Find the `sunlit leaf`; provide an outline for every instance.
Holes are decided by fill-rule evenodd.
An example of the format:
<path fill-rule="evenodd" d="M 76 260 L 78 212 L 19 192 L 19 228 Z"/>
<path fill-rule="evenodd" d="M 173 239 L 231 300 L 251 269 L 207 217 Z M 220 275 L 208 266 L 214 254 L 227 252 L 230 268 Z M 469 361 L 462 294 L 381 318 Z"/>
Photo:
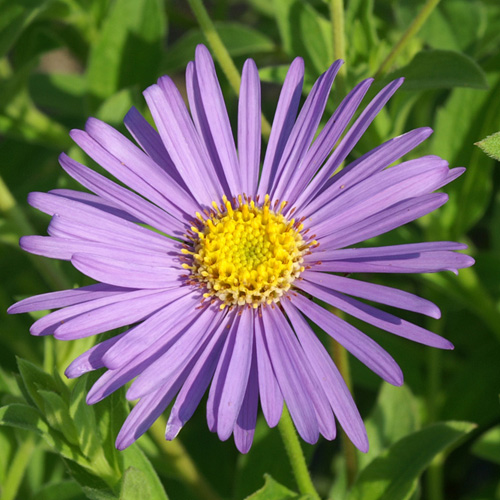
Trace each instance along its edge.
<path fill-rule="evenodd" d="M 473 429 L 476 425 L 465 422 L 447 422 L 435 424 L 402 438 L 369 464 L 360 474 L 348 497 L 349 500 L 400 500 L 405 499 L 416 489 L 416 480 L 438 453 L 447 449 Z"/>

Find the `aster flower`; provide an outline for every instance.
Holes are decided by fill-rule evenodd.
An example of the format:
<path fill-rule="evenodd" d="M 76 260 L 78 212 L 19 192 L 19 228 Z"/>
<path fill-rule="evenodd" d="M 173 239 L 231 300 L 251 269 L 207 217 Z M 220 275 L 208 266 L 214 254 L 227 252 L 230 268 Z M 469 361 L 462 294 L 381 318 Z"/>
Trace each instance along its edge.
<path fill-rule="evenodd" d="M 336 418 L 354 444 L 362 451 L 369 449 L 367 435 L 358 410 L 336 366 L 308 322 L 313 322 L 388 383 L 402 385 L 403 375 L 395 360 L 366 334 L 315 302 L 315 298 L 353 317 L 391 333 L 435 348 L 452 349 L 449 340 L 357 299 L 362 299 L 438 318 L 440 310 L 429 301 L 409 293 L 345 276 L 354 273 L 425 273 L 469 267 L 474 260 L 455 251 L 467 246 L 447 241 L 361 248 L 355 245 L 428 214 L 447 202 L 447 195 L 436 191 L 463 173 L 464 168 L 449 169 L 447 162 L 433 155 L 391 165 L 426 139 L 432 130 L 422 127 L 390 140 L 338 170 L 374 118 L 402 83 L 402 78 L 384 87 L 348 127 L 373 80 L 364 80 L 347 95 L 314 140 L 340 61 L 335 62 L 316 82 L 299 112 L 304 70 L 300 57 L 291 64 L 280 95 L 261 169 L 260 84 L 256 65 L 251 59 L 244 64 L 239 102 L 236 146 L 211 55 L 203 45 L 185 71 L 190 114 L 177 88 L 167 75 L 143 92 L 158 131 L 133 107 L 125 117 L 125 125 L 140 147 L 100 120 L 89 118 L 84 130 L 72 130 L 71 137 L 94 160 L 119 181 L 120 185 L 63 154 L 59 160 L 64 170 L 92 193 L 61 189 L 29 195 L 29 204 L 52 216 L 47 236 L 23 236 L 21 247 L 34 254 L 69 261 L 97 284 L 28 298 L 10 307 L 11 314 L 57 308 L 31 326 L 32 335 L 51 335 L 60 340 L 77 339 L 128 326 L 127 330 L 95 345 L 71 363 L 65 374 L 72 379 L 92 370 L 107 368 L 88 393 L 87 402 L 93 405 L 132 380 L 126 398 L 136 403 L 117 437 L 116 446 L 122 450 L 144 433 L 173 400 L 165 437 L 172 440 L 192 415 L 208 389 L 207 424 L 223 441 L 233 435 L 238 450 L 247 453 L 252 443 L 259 403 L 269 427 L 278 424 L 285 401 L 296 428 L 304 440 L 314 444 L 321 433 L 327 440 L 336 438 Z"/>

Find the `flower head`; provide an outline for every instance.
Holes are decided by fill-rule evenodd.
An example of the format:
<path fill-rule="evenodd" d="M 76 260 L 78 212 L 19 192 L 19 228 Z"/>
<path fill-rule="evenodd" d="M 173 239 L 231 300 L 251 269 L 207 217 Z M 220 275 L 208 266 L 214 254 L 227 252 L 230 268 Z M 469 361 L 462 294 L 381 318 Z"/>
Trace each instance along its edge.
<path fill-rule="evenodd" d="M 439 318 L 439 309 L 429 301 L 406 292 L 346 277 L 346 273 L 413 273 L 455 270 L 472 265 L 472 258 L 456 252 L 466 245 L 447 241 L 379 247 L 356 247 L 362 242 L 427 214 L 445 203 L 448 195 L 435 191 L 459 176 L 464 169 L 449 169 L 446 161 L 431 155 L 389 167 L 431 134 L 428 128 L 417 129 L 388 141 L 338 170 L 374 118 L 401 84 L 399 79 L 383 88 L 347 128 L 373 80 L 363 81 L 348 94 L 314 140 L 340 61 L 335 62 L 318 80 L 299 111 L 304 62 L 297 58 L 291 65 L 281 91 L 268 143 L 261 168 L 260 85 L 256 64 L 250 59 L 244 64 L 239 102 L 236 146 L 209 50 L 200 45 L 185 74 L 190 114 L 171 78 L 163 77 L 144 92 L 157 132 L 134 107 L 125 117 L 125 124 L 140 147 L 100 120 L 90 118 L 84 130 L 70 133 L 75 142 L 121 184 L 116 183 L 63 154 L 59 159 L 64 170 L 91 193 L 60 189 L 45 193 L 30 193 L 29 204 L 52 216 L 47 236 L 25 236 L 20 246 L 35 254 L 69 261 L 97 284 L 28 298 L 10 307 L 10 313 L 57 309 L 32 324 L 32 335 L 51 335 L 60 340 L 78 339 L 129 325 L 129 329 L 96 345 L 73 361 L 65 373 L 71 378 L 99 368 L 107 368 L 88 393 L 87 403 L 94 404 L 129 382 L 127 399 L 138 400 L 116 439 L 121 450 L 138 439 L 174 399 L 165 435 L 172 440 L 194 412 L 206 390 L 208 427 L 224 440 L 233 435 L 239 451 L 246 452 L 251 447 L 259 403 L 270 427 L 278 424 L 285 401 L 300 435 L 311 444 L 321 435 L 330 440 L 336 437 L 335 417 L 359 450 L 367 451 L 368 442 L 362 419 L 336 366 L 307 321 L 315 323 L 383 379 L 399 386 L 404 377 L 395 360 L 366 334 L 315 302 L 315 298 L 367 323 L 410 340 L 446 350 L 453 347 L 447 339 L 357 299 L 362 299 Z"/>

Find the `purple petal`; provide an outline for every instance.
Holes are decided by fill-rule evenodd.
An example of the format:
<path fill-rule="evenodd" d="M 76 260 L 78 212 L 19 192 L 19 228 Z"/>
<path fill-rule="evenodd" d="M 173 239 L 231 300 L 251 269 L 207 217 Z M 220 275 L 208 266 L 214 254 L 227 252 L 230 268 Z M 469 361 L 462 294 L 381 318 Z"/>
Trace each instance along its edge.
<path fill-rule="evenodd" d="M 106 366 L 103 360 L 104 356 L 112 346 L 116 344 L 119 340 L 125 336 L 128 332 L 124 332 L 97 344 L 82 354 L 72 361 L 65 371 L 65 376 L 71 379 L 78 377 L 85 373 L 102 368 Z"/>
<path fill-rule="evenodd" d="M 291 206 L 310 181 L 321 166 L 337 143 L 341 135 L 352 118 L 373 80 L 374 79 L 367 79 L 359 84 L 346 96 L 330 118 L 305 156 L 301 165 L 297 168 L 292 170 L 292 176 L 285 192 L 282 197 L 289 202 Z"/>
<path fill-rule="evenodd" d="M 447 166 L 426 166 L 426 168 L 413 168 L 402 164 L 371 176 L 328 203 L 311 216 L 311 230 L 319 237 L 331 233 L 332 229 L 337 232 L 359 221 L 365 220 L 368 216 L 386 209 L 401 201 L 423 195 L 432 192 L 436 187 L 447 175 L 449 170 Z"/>
<path fill-rule="evenodd" d="M 325 237 L 319 239 L 321 245 L 325 248 L 329 249 L 340 248 L 361 242 L 387 232 L 428 214 L 448 201 L 448 196 L 444 193 L 433 193 L 406 200 L 398 203 L 393 206 L 342 229 L 342 231 L 336 231 Z"/>
<path fill-rule="evenodd" d="M 260 164 L 261 140 L 261 91 L 258 71 L 254 61 L 248 58 L 243 67 L 238 109 L 238 145 L 239 167 L 242 189 L 243 193 L 255 197 L 258 183 Z"/>
<path fill-rule="evenodd" d="M 195 69 L 200 90 L 201 103 L 207 118 L 207 124 L 228 184 L 231 195 L 236 196 L 242 193 L 242 185 L 239 172 L 237 155 L 232 132 L 224 100 L 217 77 L 214 64 L 208 49 L 202 45 L 198 45 L 195 54 Z"/>
<path fill-rule="evenodd" d="M 263 323 L 265 328 L 264 334 L 268 345 L 270 358 L 277 380 L 294 423 L 300 436 L 307 442 L 313 444 L 319 439 L 319 426 L 315 410 L 308 389 L 310 385 L 306 371 L 291 344 L 289 337 L 290 332 L 282 330 L 282 325 L 277 323 L 276 316 L 278 308 L 273 310 L 269 307 L 263 307 L 262 312 Z"/>
<path fill-rule="evenodd" d="M 279 308 L 275 308 L 272 314 L 276 325 L 279 327 L 288 346 L 289 352 L 293 352 L 293 356 L 296 361 L 296 366 L 300 365 L 304 372 L 305 389 L 316 413 L 320 433 L 327 439 L 332 441 L 336 436 L 336 432 L 335 419 L 332 412 L 331 406 L 327 399 L 321 384 L 303 351 L 294 332 L 283 314 Z"/>
<path fill-rule="evenodd" d="M 229 331 L 222 349 L 210 388 L 207 403 L 207 422 L 209 429 L 214 433 L 217 429 L 219 408 L 228 368 L 232 357 L 238 332 L 241 316 L 235 314 L 234 319 L 228 326 Z"/>
<path fill-rule="evenodd" d="M 324 382 L 322 386 L 336 416 L 345 432 L 358 449 L 364 452 L 368 451 L 368 439 L 363 421 L 351 395 L 340 373 L 326 350 L 307 323 L 303 317 L 289 301 L 285 300 L 282 304 L 292 324 L 311 366 L 315 372 L 318 379 Z"/>
<path fill-rule="evenodd" d="M 71 138 L 94 160 L 117 179 L 124 183 L 127 186 L 168 212 L 171 212 L 177 215 L 181 214 L 180 210 L 172 202 L 170 197 L 163 194 L 171 191 L 175 183 L 170 184 L 161 182 L 157 179 L 154 180 L 162 186 L 163 193 L 153 185 L 143 176 L 132 167 L 121 161 L 104 148 L 99 142 L 86 131 L 73 129 L 70 133 Z M 89 119 L 86 127 L 96 136 L 100 133 L 106 134 L 103 126 L 98 128 L 103 130 L 97 130 L 96 123 L 101 123 L 94 119 Z M 157 165 L 142 152 L 143 157 L 148 159 L 156 167 L 156 171 L 164 173 Z M 153 170 L 152 166 L 146 170 Z"/>
<path fill-rule="evenodd" d="M 150 297 L 159 293 L 157 290 L 152 291 L 148 290 L 128 290 L 126 291 L 82 302 L 51 313 L 34 322 L 30 329 L 30 333 L 35 336 L 53 334 L 56 328 L 71 318 L 104 306 L 125 301 L 131 301 L 140 300 L 146 297 Z"/>
<path fill-rule="evenodd" d="M 190 325 L 172 338 L 168 336 L 161 338 L 149 348 L 144 350 L 127 364 L 115 370 L 109 370 L 102 375 L 95 383 L 88 393 L 87 400 L 87 404 L 94 404 L 103 399 L 142 373 L 174 345 L 190 327 Z M 172 375 L 174 379 L 180 374 L 180 370 Z M 193 315 L 193 320 L 196 321 L 197 317 Z"/>
<path fill-rule="evenodd" d="M 127 286 L 137 288 L 168 288 L 180 285 L 180 276 L 186 272 L 182 269 L 176 269 L 172 267 L 163 267 L 137 263 L 125 260 L 121 260 L 111 257 L 106 257 L 82 253 L 77 253 L 72 256 L 71 261 L 75 268 L 76 268 L 84 274 L 98 281 L 118 286 Z"/>
<path fill-rule="evenodd" d="M 306 270 L 301 274 L 301 278 L 313 284 L 343 293 L 366 299 L 383 304 L 423 314 L 438 319 L 440 318 L 440 310 L 436 305 L 427 300 L 410 293 L 385 286 L 374 284 L 334 275 Z M 301 287 L 299 281 L 296 286 Z"/>
<path fill-rule="evenodd" d="M 280 389 L 269 358 L 269 354 L 264 335 L 264 330 L 261 317 L 257 317 L 255 321 L 255 346 L 257 359 L 259 391 L 261 404 L 264 416 L 268 424 L 271 428 L 276 426 L 281 418 L 283 407 L 283 396 Z"/>
<path fill-rule="evenodd" d="M 86 253 L 104 257 L 111 256 L 116 259 L 139 263 L 146 262 L 150 265 L 165 267 L 172 267 L 173 261 L 169 255 L 147 250 L 143 251 L 125 249 L 118 247 L 97 242 L 86 241 L 53 237 L 45 237 L 44 236 L 25 236 L 20 239 L 20 247 L 24 250 L 33 254 L 39 255 L 62 260 L 71 260 L 72 256 L 77 253 Z"/>
<path fill-rule="evenodd" d="M 129 221 L 135 223 L 140 223 L 144 222 L 126 211 L 121 209 L 119 205 L 113 201 L 109 200 L 97 195 L 89 193 L 67 189 L 54 189 L 49 191 L 49 194 L 55 195 L 76 201 L 84 204 L 89 205 L 102 211 L 107 212 L 115 216 Z M 74 160 L 68 157 L 70 161 Z"/>
<path fill-rule="evenodd" d="M 262 198 L 269 193 L 271 186 L 274 182 L 277 168 L 294 124 L 300 100 L 302 89 L 304 73 L 304 61 L 300 58 L 296 58 L 290 66 L 283 85 L 281 91 L 276 110 L 267 147 L 257 194 Z"/>
<path fill-rule="evenodd" d="M 330 250 L 320 251 L 315 251 L 314 255 L 324 261 L 333 260 L 337 260 L 380 257 L 385 258 L 391 256 L 397 256 L 427 252 L 453 250 L 462 250 L 467 249 L 467 245 L 461 243 L 446 241 L 436 241 L 434 242 L 425 242 L 410 244 L 405 244 L 388 246 L 361 248 L 354 248 Z"/>
<path fill-rule="evenodd" d="M 401 369 L 390 355 L 374 341 L 356 328 L 339 318 L 322 307 L 299 294 L 291 294 L 291 300 L 294 305 L 321 328 L 350 352 L 369 368 L 385 380 L 393 385 L 402 385 L 403 381 L 403 375 Z"/>
<path fill-rule="evenodd" d="M 84 287 L 47 293 L 31 297 L 24 299 L 9 307 L 8 314 L 16 314 L 35 311 L 41 311 L 49 309 L 57 309 L 86 302 L 101 298 L 115 295 L 130 291 L 134 291 L 134 289 L 119 287 L 99 283 Z"/>
<path fill-rule="evenodd" d="M 178 296 L 178 288 L 170 290 L 165 290 L 155 294 L 148 293 L 142 294 L 130 292 L 127 297 L 116 297 L 115 301 L 103 304 L 106 300 L 102 299 L 100 307 L 96 300 L 92 309 L 85 310 L 77 315 L 60 322 L 54 332 L 55 339 L 64 340 L 70 340 L 95 335 L 116 328 L 132 324 L 145 318 L 173 300 Z"/>
<path fill-rule="evenodd" d="M 433 347 L 444 349 L 453 349 L 453 345 L 447 340 L 425 329 L 352 298 L 339 293 L 308 282 L 302 282 L 297 286 L 304 291 L 346 313 L 384 330 L 404 338 Z"/>
<path fill-rule="evenodd" d="M 401 254 L 394 258 L 385 257 L 363 258 L 344 260 L 334 260 L 320 263 L 321 265 L 314 269 L 319 271 L 351 273 L 355 272 L 372 273 L 431 273 L 443 271 L 451 271 L 456 274 L 458 269 L 465 268 L 472 266 L 475 262 L 473 258 L 467 255 L 448 251 L 437 251 L 435 252 Z"/>
<path fill-rule="evenodd" d="M 130 413 L 124 423 L 116 439 L 115 445 L 118 450 L 123 450 L 135 442 L 138 438 L 144 434 L 166 409 L 173 399 L 186 377 L 191 367 L 189 364 L 177 377 L 171 379 L 156 391 L 143 397 L 135 406 Z"/>
<path fill-rule="evenodd" d="M 301 208 L 301 214 L 307 216 L 315 212 L 326 203 L 367 178 L 387 167 L 415 148 L 433 132 L 430 128 L 419 128 L 388 141 L 372 150 L 342 169 L 327 181 L 321 191 L 306 206 Z M 418 159 L 405 162 L 407 165 L 418 164 L 422 165 L 443 160 L 436 156 L 425 156 Z"/>
<path fill-rule="evenodd" d="M 194 198 L 199 201 L 201 205 L 210 206 L 212 201 L 220 199 L 222 195 L 220 184 L 210 169 L 211 162 L 191 119 L 180 94 L 174 83 L 167 77 L 163 77 L 158 81 L 158 85 L 152 85 L 143 92 L 163 142 L 179 173 L 185 179 L 189 179 L 189 187 Z"/>
<path fill-rule="evenodd" d="M 111 369 L 118 369 L 133 361 L 133 359 L 161 340 L 162 342 L 171 340 L 192 321 L 191 313 L 199 303 L 201 296 L 197 293 L 193 293 L 190 287 L 182 287 L 178 289 L 173 289 L 163 308 L 157 311 L 138 325 L 128 330 L 128 334 L 108 350 L 103 359 L 105 366 Z"/>
<path fill-rule="evenodd" d="M 161 194 L 160 203 L 167 203 L 168 208 L 175 216 L 182 216 L 181 210 L 188 214 L 192 214 L 193 210 L 197 205 L 191 196 L 170 176 L 166 170 L 160 168 L 152 159 L 116 130 L 105 123 L 94 118 L 90 118 L 87 122 L 85 127 L 88 134 L 114 157 L 126 168 L 136 174 L 151 186 L 155 191 Z"/>
<path fill-rule="evenodd" d="M 176 209 L 177 216 L 185 219 L 182 221 L 154 205 L 127 189 L 122 187 L 72 159 L 63 153 L 59 158 L 60 165 L 70 176 L 76 180 L 83 186 L 107 200 L 109 200 L 117 205 L 140 221 L 148 224 L 168 234 L 179 236 L 183 234 L 188 226 L 186 222 L 187 217 Z M 128 216 L 126 219 L 130 220 Z"/>
<path fill-rule="evenodd" d="M 236 310 L 226 315 L 222 320 L 217 329 L 211 336 L 209 342 L 201 354 L 182 387 L 172 408 L 167 424 L 165 439 L 170 440 L 175 438 L 185 423 L 190 419 L 201 400 L 210 382 L 216 368 L 222 348 L 227 338 L 228 324 L 230 321 L 234 321 Z"/>
<path fill-rule="evenodd" d="M 189 191 L 184 181 L 177 170 L 164 145 L 158 133 L 148 122 L 136 108 L 132 107 L 127 113 L 124 118 L 124 124 L 136 141 L 147 154 L 152 158 L 154 162 L 162 168 L 188 193 Z"/>
<path fill-rule="evenodd" d="M 230 190 L 217 148 L 210 130 L 209 121 L 202 99 L 200 87 L 194 61 L 190 61 L 187 65 L 186 70 L 186 89 L 191 113 L 196 129 L 208 156 L 210 157 L 211 163 L 207 167 L 217 180 L 219 188 L 222 193 L 230 193 Z"/>
<path fill-rule="evenodd" d="M 216 329 L 223 316 L 220 309 L 212 308 L 208 308 L 201 310 L 194 322 L 189 325 L 164 354 L 147 367 L 132 384 L 127 393 L 127 399 L 132 400 L 138 399 L 155 390 L 166 381 L 173 376 L 184 366 L 190 362 L 203 345 L 207 337 L 212 331 Z"/>
<path fill-rule="evenodd" d="M 334 151 L 324 166 L 299 197 L 294 205 L 299 207 L 304 205 L 312 199 L 317 192 L 345 159 L 359 140 L 378 113 L 401 85 L 403 82 L 403 77 L 392 82 L 379 92 L 361 114 Z"/>
<path fill-rule="evenodd" d="M 255 430 L 258 406 L 258 390 L 257 367 L 255 352 L 253 350 L 252 362 L 245 394 L 237 420 L 234 427 L 234 439 L 237 449 L 244 454 L 248 452 L 252 444 Z"/>
<path fill-rule="evenodd" d="M 135 242 L 135 245 L 145 246 L 165 252 L 178 248 L 178 244 L 172 240 L 153 231 L 82 203 L 47 193 L 31 192 L 28 197 L 28 202 L 34 207 L 44 212 L 54 216 L 49 229 L 61 219 L 67 219 L 72 221 L 76 237 L 86 240 L 98 241 L 95 236 L 104 233 L 108 233 L 108 241 L 113 242 L 125 241 L 127 244 Z M 80 234 L 76 228 L 82 228 Z"/>
<path fill-rule="evenodd" d="M 328 70 L 317 80 L 307 98 L 301 110 L 294 126 L 291 132 L 276 172 L 276 176 L 270 194 L 273 199 L 282 199 L 283 192 L 286 188 L 292 174 L 300 164 L 306 153 L 316 132 L 318 125 L 320 121 L 335 77 L 343 62 L 340 59 L 332 64 Z"/>
<path fill-rule="evenodd" d="M 253 335 L 254 311 L 247 308 L 244 308 L 240 317 L 234 344 L 225 374 L 218 407 L 217 424 L 217 432 L 220 439 L 224 441 L 229 438 L 232 433 L 242 405 L 246 387 L 247 387 L 251 364 L 253 348 Z"/>

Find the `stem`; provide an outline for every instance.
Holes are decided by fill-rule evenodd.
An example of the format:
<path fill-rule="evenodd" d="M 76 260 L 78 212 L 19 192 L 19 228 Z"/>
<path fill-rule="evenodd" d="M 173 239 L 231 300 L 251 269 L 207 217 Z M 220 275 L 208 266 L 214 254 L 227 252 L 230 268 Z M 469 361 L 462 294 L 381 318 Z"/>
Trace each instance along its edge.
<path fill-rule="evenodd" d="M 435 422 L 439 416 L 439 402 L 442 376 L 441 361 L 442 356 L 440 351 L 436 349 L 432 349 L 428 355 L 428 375 L 427 384 L 428 414 L 427 418 L 429 423 Z M 444 453 L 439 453 L 433 460 L 427 471 L 427 478 L 426 487 L 429 500 L 443 500 L 443 475 Z M 433 320 L 431 329 L 438 334 L 441 333 L 444 323 L 444 317 L 441 321 Z"/>
<path fill-rule="evenodd" d="M 299 490 L 302 495 L 309 495 L 312 500 L 321 500 L 313 484 L 306 464 L 304 455 L 288 410 L 284 403 L 283 413 L 279 422 L 278 427 L 291 464 L 292 468 Z"/>
<path fill-rule="evenodd" d="M 440 2 L 440 0 L 427 0 L 422 9 L 407 29 L 401 38 L 383 62 L 374 77 L 378 78 L 389 70 L 400 53 L 410 40 L 421 28 L 427 19 Z"/>
<path fill-rule="evenodd" d="M 239 95 L 241 76 L 230 55 L 217 32 L 217 31 L 204 6 L 202 0 L 187 0 L 199 24 L 201 29 L 207 40 L 214 54 L 231 86 L 236 94 Z M 267 138 L 270 134 L 271 126 L 263 114 L 261 123 L 262 135 Z"/>
<path fill-rule="evenodd" d="M 358 464 L 356 448 L 342 429 L 341 431 L 341 443 L 346 465 L 347 481 L 349 486 L 353 485 L 357 475 Z M 332 344 L 333 357 L 350 393 L 352 394 L 352 385 L 349 362 L 347 351 L 338 343 L 332 340 L 331 344 Z"/>
<path fill-rule="evenodd" d="M 1 177 L 0 178 L 0 213 L 3 213 L 6 218 L 12 222 L 17 229 L 18 234 L 34 234 L 35 230 L 23 212 L 16 203 L 15 199 Z M 56 265 L 51 260 L 31 254 L 28 254 L 29 259 L 31 260 L 34 266 L 43 277 L 49 286 L 55 290 L 67 288 L 71 288 L 71 284 L 67 280 Z"/>
<path fill-rule="evenodd" d="M 182 444 L 178 438 L 173 441 L 166 441 L 165 436 L 166 419 L 162 415 L 150 428 L 150 434 L 158 448 L 168 461 L 168 464 L 172 467 L 175 472 L 177 477 L 183 481 L 198 497 L 207 500 L 221 500 L 221 498 L 213 489 L 206 479 L 200 472 Z"/>
<path fill-rule="evenodd" d="M 343 0 L 330 0 L 330 15 L 332 30 L 334 60 L 342 59 L 346 62 L 345 40 L 344 9 Z M 346 64 L 343 64 L 339 70 L 336 77 L 336 88 L 337 92 L 341 97 L 345 96 L 346 83 L 345 83 L 347 71 L 346 70 Z"/>
<path fill-rule="evenodd" d="M 14 500 L 17 496 L 18 490 L 35 447 L 34 439 L 33 435 L 30 434 L 17 450 L 7 474 L 2 490 L 2 500 Z"/>

